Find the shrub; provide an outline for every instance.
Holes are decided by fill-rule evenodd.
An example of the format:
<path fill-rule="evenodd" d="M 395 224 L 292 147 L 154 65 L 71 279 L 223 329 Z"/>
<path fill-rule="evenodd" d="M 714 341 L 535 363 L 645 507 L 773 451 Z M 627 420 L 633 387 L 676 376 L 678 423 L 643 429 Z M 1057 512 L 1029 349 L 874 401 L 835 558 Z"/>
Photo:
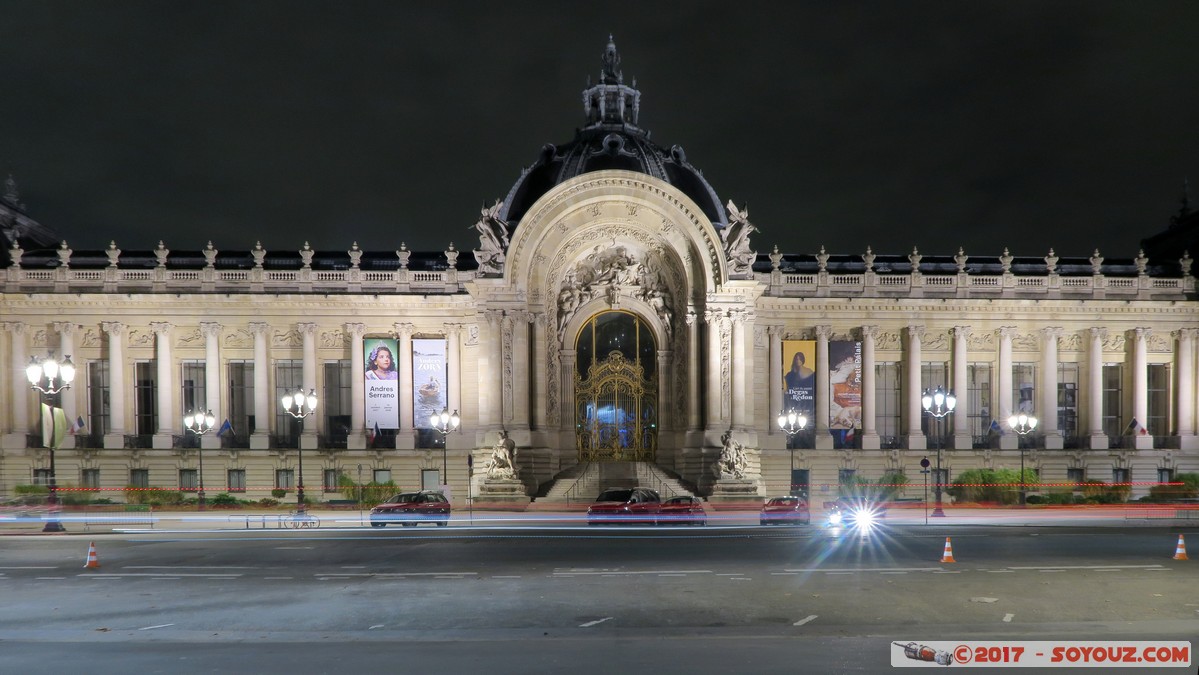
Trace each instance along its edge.
<path fill-rule="evenodd" d="M 25 485 L 16 485 L 14 488 L 14 492 L 18 495 L 24 495 L 28 494 L 39 495 L 47 495 L 49 492 L 48 486 L 42 485 L 37 485 L 27 484 Z"/>
<path fill-rule="evenodd" d="M 97 498 L 91 500 L 91 504 L 98 505 L 107 505 L 114 504 L 113 500 L 109 498 Z"/>
<path fill-rule="evenodd" d="M 955 479 L 947 490 L 957 502 L 981 502 L 1007 504 L 1018 504 L 1020 491 L 1018 483 L 1035 484 L 1040 482 L 1035 469 L 1025 468 L 1022 481 L 1019 470 L 1005 469 L 974 469 L 963 472 Z"/>
<path fill-rule="evenodd" d="M 287 493 L 287 490 L 280 488 L 276 488 L 271 490 L 271 495 L 276 499 L 281 499 L 285 497 Z"/>
<path fill-rule="evenodd" d="M 278 506 L 280 502 L 278 500 L 271 498 L 261 498 L 258 503 L 260 506 L 267 507 L 273 507 Z"/>
<path fill-rule="evenodd" d="M 1199 473 L 1181 473 L 1175 475 L 1173 482 L 1179 482 L 1183 485 L 1155 485 L 1151 487 L 1148 495 L 1151 501 L 1160 502 L 1171 502 L 1183 499 L 1191 499 L 1199 497 Z"/>
<path fill-rule="evenodd" d="M 1111 485 L 1103 481 L 1093 480 L 1082 481 L 1081 487 L 1083 502 L 1093 504 L 1111 504 L 1127 502 L 1132 488 L 1128 485 Z"/>
<path fill-rule="evenodd" d="M 126 504 L 147 504 L 157 507 L 163 505 L 178 505 L 183 503 L 184 496 L 178 491 L 159 488 L 138 488 L 128 485 L 125 491 Z"/>
<path fill-rule="evenodd" d="M 1048 502 L 1047 498 L 1040 495 L 1033 494 L 1031 495 L 1027 495 L 1026 500 L 1025 500 L 1027 504 L 1039 504 Z"/>
<path fill-rule="evenodd" d="M 221 493 L 209 499 L 208 498 L 208 503 L 214 506 L 223 506 L 223 507 L 239 505 L 239 500 L 235 497 L 227 493 Z"/>

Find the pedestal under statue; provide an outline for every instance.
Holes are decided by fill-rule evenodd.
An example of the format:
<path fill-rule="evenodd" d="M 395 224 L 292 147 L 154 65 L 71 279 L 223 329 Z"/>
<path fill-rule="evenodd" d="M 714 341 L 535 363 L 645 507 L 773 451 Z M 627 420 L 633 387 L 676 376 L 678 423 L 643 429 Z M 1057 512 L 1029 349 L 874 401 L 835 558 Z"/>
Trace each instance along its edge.
<path fill-rule="evenodd" d="M 517 462 L 517 448 L 515 442 L 509 438 L 505 430 L 501 430 L 489 457 L 482 465 L 483 475 L 479 485 L 478 501 L 516 505 L 526 505 L 531 501 L 523 483 L 519 478 L 519 468 Z"/>
<path fill-rule="evenodd" d="M 731 430 L 725 432 L 721 439 L 723 445 L 717 461 L 713 466 L 715 477 L 708 500 L 714 504 L 744 502 L 758 504 L 761 500 L 761 482 L 760 475 L 750 475 L 745 447 L 734 439 Z"/>

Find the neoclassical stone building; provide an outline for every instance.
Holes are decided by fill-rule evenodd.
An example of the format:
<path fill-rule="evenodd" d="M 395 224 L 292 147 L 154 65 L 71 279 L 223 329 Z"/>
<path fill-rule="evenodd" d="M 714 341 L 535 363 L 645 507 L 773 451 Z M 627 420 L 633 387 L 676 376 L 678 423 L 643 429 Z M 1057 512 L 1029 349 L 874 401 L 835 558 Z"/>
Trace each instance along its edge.
<path fill-rule="evenodd" d="M 0 497 L 18 485 L 48 481 L 50 456 L 40 433 L 40 405 L 23 372 L 31 357 L 70 355 L 80 375 L 59 401 L 67 419 L 84 423 L 54 453 L 58 485 L 118 490 L 127 486 L 195 489 L 202 455 L 206 490 L 262 497 L 301 479 L 311 498 L 339 499 L 338 474 L 358 482 L 393 480 L 402 490 L 447 484 L 456 502 L 469 494 L 555 501 L 588 476 L 616 475 L 672 492 L 691 491 L 717 499 L 805 490 L 818 494 L 855 475 L 875 479 L 890 471 L 918 478 L 919 462 L 940 444 L 947 477 L 978 467 L 1035 467 L 1044 482 L 1153 482 L 1199 468 L 1195 351 L 1199 322 L 1190 259 L 1107 258 L 1013 257 L 1007 251 L 935 256 L 759 251 L 747 213 L 721 199 L 679 147 L 659 147 L 639 125 L 640 93 L 624 83 L 615 47 L 609 43 L 598 83 L 584 90 L 585 125 L 568 144 L 545 146 L 503 199 L 480 215 L 478 249 L 434 252 L 399 250 L 293 251 L 171 251 L 164 241 L 143 250 L 77 251 L 30 217 L 11 182 L 0 205 L 6 264 L 0 271 L 0 433 Z M 940 386 L 957 393 L 958 409 L 940 426 L 923 413 L 920 394 Z M 502 431 L 516 443 L 516 476 L 490 474 L 485 464 Z M 319 396 L 318 413 L 297 423 L 281 410 L 280 397 L 299 388 Z M 190 410 L 209 410 L 230 428 L 193 442 L 181 421 Z M 808 428 L 790 440 L 774 422 L 780 412 L 798 406 L 811 418 Z M 1030 410 L 1042 423 L 1022 444 L 1004 421 L 1014 410 Z M 460 412 L 461 428 L 443 437 L 427 420 L 439 408 Z M 390 355 L 375 375 L 366 374 L 382 351 Z M 743 462 L 717 466 L 731 451 Z"/>

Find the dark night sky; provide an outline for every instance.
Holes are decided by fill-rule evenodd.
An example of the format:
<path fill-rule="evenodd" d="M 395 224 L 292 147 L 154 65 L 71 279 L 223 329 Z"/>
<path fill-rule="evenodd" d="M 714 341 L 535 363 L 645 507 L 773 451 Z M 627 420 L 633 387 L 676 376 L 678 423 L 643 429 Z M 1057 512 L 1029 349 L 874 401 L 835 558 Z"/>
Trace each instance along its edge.
<path fill-rule="evenodd" d="M 580 92 L 600 72 L 600 56 L 611 31 L 621 53 L 626 84 L 635 77 L 642 92 L 642 123 L 664 147 L 679 143 L 725 201 L 746 205 L 755 226 L 754 249 L 858 254 L 869 243 L 877 253 L 951 254 L 960 245 L 974 256 L 996 256 L 1007 245 L 1014 254 L 1085 256 L 1098 246 L 1108 257 L 1133 257 L 1140 239 L 1164 228 L 1179 206 L 1184 176 L 1199 181 L 1199 3 L 1193 0 L 937 2 L 604 2 L 577 3 L 108 1 L 0 0 L 0 172 L 13 173 L 31 216 L 62 234 L 76 250 L 102 248 L 113 238 L 124 250 L 149 249 L 162 237 L 172 249 L 248 249 L 259 238 L 268 250 L 345 249 L 356 239 L 367 250 L 414 249 L 474 248 L 478 207 L 504 195 L 545 142 L 566 143 L 583 120 Z"/>

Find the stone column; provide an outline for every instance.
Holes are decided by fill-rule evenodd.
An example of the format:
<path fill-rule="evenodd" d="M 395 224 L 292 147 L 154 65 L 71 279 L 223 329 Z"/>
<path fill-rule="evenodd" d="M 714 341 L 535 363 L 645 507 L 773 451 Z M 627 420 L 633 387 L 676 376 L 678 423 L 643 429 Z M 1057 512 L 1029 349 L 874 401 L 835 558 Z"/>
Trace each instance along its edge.
<path fill-rule="evenodd" d="M 11 432 L 5 436 L 4 445 L 10 448 L 25 448 L 30 428 L 29 401 L 32 390 L 27 379 L 25 370 L 29 363 L 25 334 L 26 324 L 19 322 L 7 322 L 3 325 L 10 333 L 11 352 L 12 356 L 11 364 L 12 420 Z"/>
<path fill-rule="evenodd" d="M 776 416 L 786 412 L 783 407 L 783 379 L 782 366 L 782 337 L 783 327 L 778 325 L 767 326 L 769 345 L 769 360 L 768 364 L 769 382 L 768 433 L 772 435 L 783 435 L 777 425 Z"/>
<path fill-rule="evenodd" d="M 297 328 L 302 338 L 302 388 L 305 395 L 317 389 L 317 364 L 315 338 L 317 324 L 312 322 L 298 323 Z M 299 441 L 301 449 L 314 449 L 318 447 L 319 443 L 318 433 L 321 425 L 319 421 L 322 415 L 320 401 L 323 397 L 321 392 L 316 392 L 318 403 L 317 411 L 302 420 L 302 431 Z"/>
<path fill-rule="evenodd" d="M 123 350 L 125 337 L 124 325 L 118 322 L 101 322 L 101 328 L 107 334 L 108 344 L 109 390 L 109 427 L 106 431 L 103 443 L 105 449 L 123 449 L 126 430 L 126 387 L 127 375 Z"/>
<path fill-rule="evenodd" d="M 547 362 L 550 346 L 547 339 L 547 315 L 543 312 L 539 312 L 534 315 L 531 330 L 531 341 L 534 346 L 530 363 L 531 379 L 530 399 L 533 407 L 532 414 L 532 424 L 535 429 L 542 430 L 548 429 Z"/>
<path fill-rule="evenodd" d="M 560 354 L 560 371 L 554 375 L 560 378 L 560 389 L 563 398 L 559 401 L 559 414 L 561 434 L 559 438 L 559 444 L 565 457 L 571 457 L 570 448 L 577 448 L 576 434 L 577 430 L 576 425 L 582 422 L 576 417 L 575 400 L 575 374 L 577 366 L 577 351 L 573 349 L 563 349 Z"/>
<path fill-rule="evenodd" d="M 664 430 L 676 428 L 672 423 L 674 407 L 671 390 L 673 381 L 671 363 L 672 352 L 668 349 L 657 349 L 656 354 L 656 365 L 659 376 L 659 382 L 657 402 L 658 410 L 658 430 L 660 439 Z"/>
<path fill-rule="evenodd" d="M 830 405 L 831 401 L 829 375 L 829 341 L 832 331 L 831 325 L 816 325 L 815 330 L 817 337 L 815 379 L 816 383 L 814 420 L 815 438 L 815 449 L 830 449 L 834 447 L 833 439 L 829 432 L 830 416 Z"/>
<path fill-rule="evenodd" d="M 225 418 L 222 407 L 220 403 L 222 390 L 222 365 L 219 355 L 219 340 L 223 326 L 215 322 L 200 322 L 200 331 L 205 338 L 206 357 L 205 372 L 206 412 L 211 411 L 215 418 L 216 429 L 200 438 L 202 449 L 216 449 L 221 447 L 221 438 L 216 434 Z"/>
<path fill-rule="evenodd" d="M 505 373 L 511 379 L 512 401 L 512 430 L 525 431 L 529 430 L 529 378 L 530 370 L 528 361 L 529 327 L 531 316 L 529 312 L 523 310 L 511 312 L 511 352 L 508 356 L 508 368 Z"/>
<path fill-rule="evenodd" d="M 1006 326 L 999 329 L 1000 340 L 999 349 L 999 365 L 997 377 L 998 383 L 997 401 L 999 413 L 999 423 L 1005 432 L 1000 438 L 1000 449 L 1017 449 L 1019 440 L 1017 436 L 1006 423 L 1013 411 L 1012 386 L 1013 371 L 1012 348 L 1012 338 L 1015 333 L 1015 327 Z"/>
<path fill-rule="evenodd" d="M 706 426 L 711 444 L 715 445 L 718 438 L 723 434 L 724 428 L 721 410 L 723 383 L 721 379 L 721 359 L 722 335 L 721 326 L 722 316 L 720 312 L 715 310 L 707 310 L 704 315 L 707 328 L 707 336 L 706 403 Z"/>
<path fill-rule="evenodd" d="M 1058 377 L 1058 341 L 1064 330 L 1059 327 L 1042 328 L 1042 348 L 1043 352 L 1041 386 L 1041 411 L 1036 413 L 1043 436 L 1045 449 L 1063 449 L 1064 439 L 1059 428 L 1057 401 Z"/>
<path fill-rule="evenodd" d="M 396 434 L 395 443 L 397 448 L 406 449 L 415 449 L 416 441 L 414 411 L 414 385 L 412 336 L 416 327 L 410 323 L 396 323 L 393 327 L 397 340 L 397 369 L 400 373 L 398 382 L 399 398 L 399 429 Z M 422 421 L 425 428 L 429 428 L 428 421 Z"/>
<path fill-rule="evenodd" d="M 953 331 L 953 392 L 956 398 L 956 408 L 952 416 L 954 433 L 953 448 L 958 449 L 970 449 L 974 446 L 970 425 L 970 404 L 968 369 L 969 370 L 967 341 L 972 331 L 971 326 L 954 326 Z"/>
<path fill-rule="evenodd" d="M 366 449 L 365 418 L 365 383 L 364 379 L 365 363 L 363 340 L 366 328 L 364 323 L 345 323 L 345 332 L 350 342 L 351 360 L 350 372 L 351 384 L 351 420 L 349 432 L 347 438 L 347 449 Z"/>
<path fill-rule="evenodd" d="M 60 405 L 68 425 L 74 425 L 78 416 L 78 392 L 87 390 L 87 377 L 86 368 L 78 358 L 73 358 L 71 362 L 80 364 L 78 368 L 75 380 L 71 387 L 60 393 Z M 72 322 L 53 322 L 53 327 L 60 335 L 59 354 L 60 363 L 69 357 L 76 356 L 74 341 L 77 326 Z M 70 449 L 76 446 L 74 435 L 68 434 L 59 444 L 59 449 Z"/>
<path fill-rule="evenodd" d="M 692 432 L 699 430 L 702 424 L 701 409 L 702 394 L 700 388 L 701 358 L 699 317 L 694 311 L 688 311 L 685 318 L 688 333 L 687 378 L 687 431 Z"/>
<path fill-rule="evenodd" d="M 921 381 L 922 365 L 922 341 L 925 330 L 924 326 L 910 325 L 908 329 L 909 342 L 908 351 L 908 361 L 905 397 L 907 404 L 907 419 L 908 427 L 907 448 L 912 449 L 927 449 L 927 440 L 921 429 L 921 423 L 924 414 L 921 401 L 922 395 Z"/>
<path fill-rule="evenodd" d="M 738 431 L 744 431 L 748 425 L 748 419 L 746 415 L 746 379 L 751 376 L 752 369 L 747 369 L 745 358 L 745 330 L 746 320 L 744 311 L 739 310 L 730 313 L 731 333 L 731 343 L 730 376 L 732 388 L 732 423 Z"/>
<path fill-rule="evenodd" d="M 486 398 L 483 402 L 487 427 L 484 431 L 496 430 L 502 426 L 505 415 L 503 400 L 502 340 L 502 326 L 503 312 L 499 310 L 487 310 L 485 314 L 487 322 L 487 355 L 486 372 L 480 372 L 481 382 L 486 393 Z"/>
<path fill-rule="evenodd" d="M 176 430 L 174 416 L 175 391 L 173 385 L 174 365 L 171 352 L 171 334 L 172 324 L 165 322 L 154 322 L 149 325 L 156 335 L 157 385 L 157 430 L 153 437 L 153 447 L 158 449 L 173 448 L 173 436 Z"/>
<path fill-rule="evenodd" d="M 1090 332 L 1090 346 L 1088 354 L 1088 424 L 1091 449 L 1109 449 L 1109 440 L 1103 429 L 1103 342 L 1107 335 L 1107 328 L 1091 327 Z"/>
<path fill-rule="evenodd" d="M 461 414 L 462 409 L 461 392 L 462 383 L 461 374 L 461 357 L 460 353 L 461 333 L 461 324 L 451 323 L 444 326 L 447 343 L 447 404 L 451 411 L 459 411 L 461 422 L 460 428 L 464 434 L 467 421 Z"/>
<path fill-rule="evenodd" d="M 1153 331 L 1148 328 L 1135 328 L 1134 333 L 1133 393 L 1134 404 L 1133 409 L 1134 416 L 1140 425 L 1147 428 L 1148 424 L 1148 370 L 1147 341 Z M 1151 435 L 1137 432 L 1134 441 L 1136 449 L 1153 449 L 1153 439 Z"/>
<path fill-rule="evenodd" d="M 248 327 L 254 336 L 254 429 L 250 438 L 251 449 L 266 449 L 270 447 L 270 435 L 272 420 L 268 374 L 270 369 L 267 348 L 268 324 L 264 322 L 251 322 Z"/>
<path fill-rule="evenodd" d="M 876 355 L 875 355 L 878 326 L 874 325 L 866 325 L 861 328 L 862 340 L 862 449 L 880 449 L 881 441 L 877 431 L 877 404 Z"/>
<path fill-rule="evenodd" d="M 1178 331 L 1176 347 L 1176 361 L 1178 369 L 1178 434 L 1180 438 L 1180 450 L 1199 450 L 1199 440 L 1196 436 L 1195 421 L 1195 376 L 1194 341 L 1197 331 L 1193 328 L 1185 328 Z"/>

